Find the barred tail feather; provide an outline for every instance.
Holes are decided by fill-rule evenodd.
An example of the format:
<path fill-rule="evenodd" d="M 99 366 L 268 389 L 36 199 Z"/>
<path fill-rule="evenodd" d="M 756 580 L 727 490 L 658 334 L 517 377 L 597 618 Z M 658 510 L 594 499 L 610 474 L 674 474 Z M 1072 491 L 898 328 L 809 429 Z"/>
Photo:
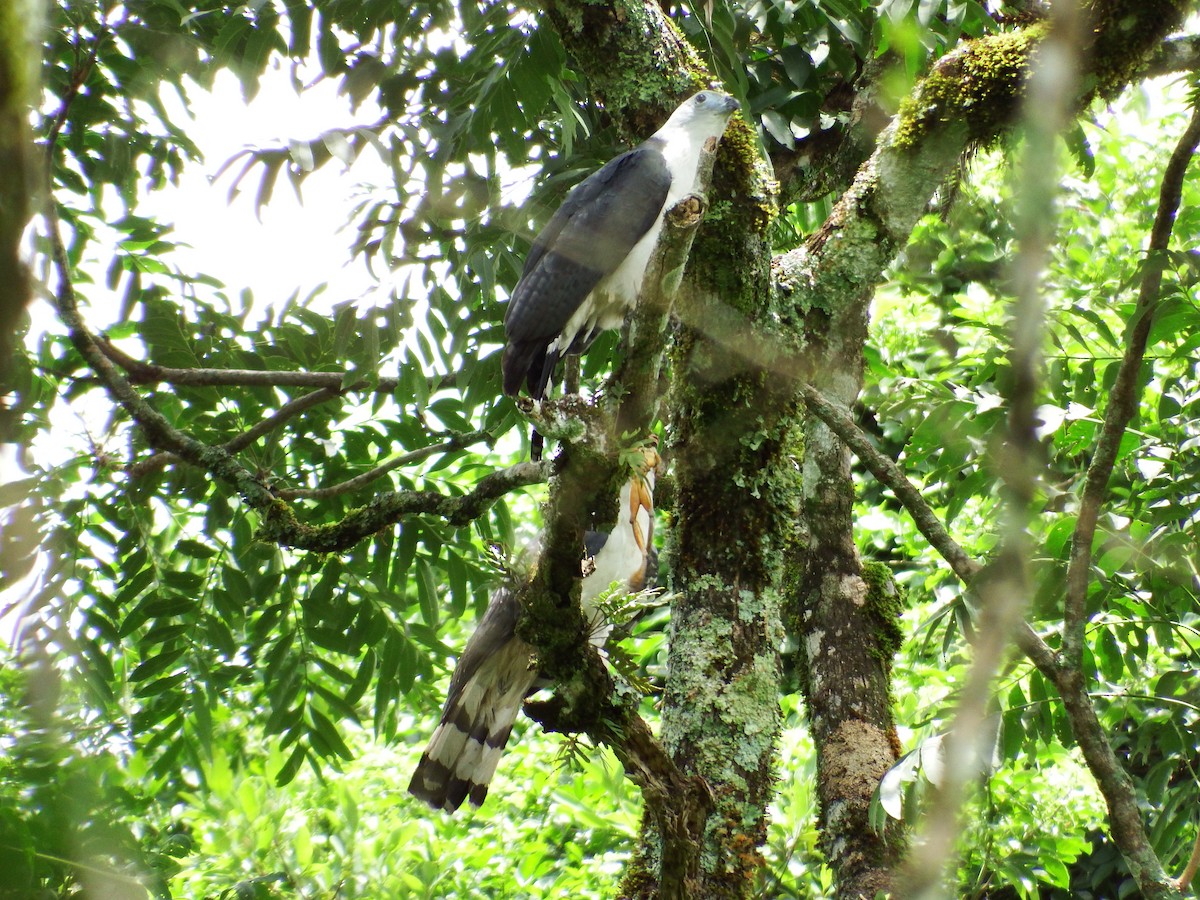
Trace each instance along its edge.
<path fill-rule="evenodd" d="M 453 812 L 467 799 L 478 808 L 483 802 L 523 700 L 532 690 L 537 680 L 537 671 L 531 667 L 531 647 L 514 636 L 482 663 L 448 699 L 441 721 L 414 771 L 408 791 L 433 808 Z"/>

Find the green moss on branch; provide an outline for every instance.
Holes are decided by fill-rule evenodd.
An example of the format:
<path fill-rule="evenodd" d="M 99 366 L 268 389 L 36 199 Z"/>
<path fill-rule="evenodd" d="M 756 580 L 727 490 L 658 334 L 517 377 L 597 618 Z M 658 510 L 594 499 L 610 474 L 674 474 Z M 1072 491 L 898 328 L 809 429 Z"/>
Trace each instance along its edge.
<path fill-rule="evenodd" d="M 1030 68 L 1036 64 L 1036 50 L 1049 33 L 1050 24 L 1043 22 L 1013 32 L 991 35 L 969 42 L 941 59 L 909 98 L 903 101 L 892 146 L 910 151 L 935 132 L 946 127 L 965 129 L 968 146 L 986 146 L 996 141 L 1017 120 Z M 1124 89 L 1143 67 L 1148 56 L 1159 47 L 1165 35 L 1178 26 L 1192 5 L 1184 0 L 1096 0 L 1086 5 L 1089 43 L 1083 50 L 1084 69 L 1078 104 L 1082 107 L 1097 96 L 1108 100 Z"/>
<path fill-rule="evenodd" d="M 971 145 L 985 145 L 995 140 L 1006 126 L 1015 121 L 1023 93 L 1023 85 L 1028 75 L 1032 51 L 1045 35 L 1045 25 L 1036 25 L 1017 32 L 989 36 L 968 43 L 941 59 L 915 91 L 902 103 L 893 144 L 899 149 L 911 149 L 932 130 L 952 123 L 966 129 Z"/>

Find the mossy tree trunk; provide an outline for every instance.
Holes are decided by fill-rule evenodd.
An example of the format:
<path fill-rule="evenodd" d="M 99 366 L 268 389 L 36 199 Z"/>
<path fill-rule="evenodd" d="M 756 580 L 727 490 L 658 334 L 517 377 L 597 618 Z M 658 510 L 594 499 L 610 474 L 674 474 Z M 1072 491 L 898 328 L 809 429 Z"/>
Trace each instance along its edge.
<path fill-rule="evenodd" d="M 35 155 L 29 125 L 29 109 L 37 95 L 36 84 L 39 61 L 37 32 L 42 18 L 40 0 L 8 0 L 0 9 L 0 384 L 4 381 L 9 366 L 11 342 L 21 313 L 30 298 L 29 277 L 20 255 L 21 239 L 33 208 L 32 196 L 35 183 Z"/>
<path fill-rule="evenodd" d="M 657 825 L 647 816 L 623 896 L 748 897 L 765 834 L 777 725 L 782 622 L 796 628 L 802 645 L 802 683 L 817 748 L 822 840 L 844 897 L 865 897 L 887 889 L 904 845 L 901 835 L 874 834 L 866 820 L 871 794 L 899 751 L 892 721 L 890 663 L 898 638 L 895 619 L 901 601 L 887 569 L 858 559 L 852 535 L 853 490 L 847 448 L 822 424 L 805 416 L 796 387 L 804 373 L 834 404 L 848 411 L 860 392 L 869 305 L 877 285 L 937 190 L 972 149 L 995 139 L 1015 120 L 1031 52 L 1044 32 L 1034 29 L 972 42 L 941 61 L 871 158 L 857 167 L 841 153 L 827 160 L 830 172 L 856 173 L 827 223 L 805 246 L 769 264 L 766 227 L 774 210 L 773 185 L 744 130 L 731 129 L 720 154 L 709 219 L 696 239 L 675 310 L 683 324 L 672 351 L 669 442 L 677 479 L 670 559 L 676 600 L 672 612 L 669 679 L 663 706 L 663 744 L 681 771 L 704 778 L 713 801 L 711 812 L 689 823 L 698 851 L 683 875 L 663 876 L 678 860 L 663 859 Z M 572 58 L 630 137 L 645 136 L 677 97 L 710 83 L 701 63 L 654 3 L 558 1 L 549 14 Z M 1132 76 L 1145 51 L 1169 31 L 1187 3 L 1114 1 L 1093 3 L 1093 88 L 1113 92 Z M 788 166 L 779 188 L 785 196 L 803 196 L 804 166 Z"/>
<path fill-rule="evenodd" d="M 731 357 L 720 333 L 687 326 L 677 340 L 671 368 L 676 375 L 670 396 L 670 449 L 676 463 L 677 501 L 669 560 L 674 591 L 668 662 L 669 675 L 663 710 L 663 742 L 681 767 L 704 778 L 714 793 L 715 807 L 703 831 L 702 865 L 695 886 L 694 897 L 746 897 L 762 862 L 759 850 L 766 837 L 766 807 L 771 797 L 779 716 L 782 564 L 793 531 L 798 499 L 797 411 L 794 394 L 752 359 Z M 768 329 L 769 275 L 760 196 L 733 206 L 699 238 L 692 252 L 690 274 L 677 305 L 683 322 L 711 322 L 704 311 L 720 306 L 734 309 L 759 328 Z M 643 850 L 653 854 L 657 835 L 643 835 Z"/>
<path fill-rule="evenodd" d="M 822 841 L 838 879 L 840 897 L 870 897 L 890 887 L 902 842 L 888 842 L 868 827 L 866 819 L 872 792 L 898 751 L 890 712 L 890 659 L 899 637 L 892 618 L 900 603 L 889 574 L 881 566 L 859 563 L 853 539 L 849 451 L 822 423 L 810 420 L 805 429 L 804 504 L 805 546 L 793 561 L 785 620 L 797 626 L 803 655 L 802 683 L 817 748 Z M 805 246 L 779 259 L 782 284 L 799 285 L 797 308 L 805 314 L 812 383 L 834 404 L 848 413 L 860 392 L 869 305 L 878 282 L 936 193 L 972 149 L 995 140 L 1016 119 L 1031 55 L 1046 32 L 1038 27 L 972 42 L 941 60 L 902 111 L 897 125 L 883 134 L 880 148 L 861 168 L 821 230 Z M 1092 46 L 1088 58 L 1092 87 L 1110 93 L 1122 88 L 1146 53 L 1177 23 L 1186 3 L 1161 2 L 1136 6 L 1118 0 L 1090 4 Z M 1139 824 L 1122 848 L 1148 896 L 1168 889 Z"/>
<path fill-rule="evenodd" d="M 869 898 L 891 889 L 891 872 L 898 861 L 903 842 L 876 832 L 867 821 L 871 799 L 883 775 L 898 760 L 900 748 L 893 723 L 891 697 L 891 660 L 901 640 L 897 618 L 901 610 L 898 590 L 886 565 L 867 565 L 868 577 L 856 549 L 853 530 L 854 487 L 848 449 L 822 422 L 814 417 L 806 421 L 802 551 L 793 558 L 795 592 L 789 599 L 789 616 L 799 643 L 801 684 L 817 756 L 820 832 L 827 861 L 838 874 L 839 896 Z M 863 353 L 867 327 L 866 305 L 850 301 L 809 313 L 810 350 L 817 356 L 811 383 L 832 401 L 848 411 L 862 387 Z"/>
<path fill-rule="evenodd" d="M 773 380 L 754 358 L 732 361 L 718 336 L 687 328 L 673 350 L 669 448 L 678 481 L 671 558 L 673 604 L 668 679 L 663 709 L 663 744 L 682 773 L 702 778 L 710 795 L 709 809 L 689 824 L 696 853 L 679 877 L 680 860 L 665 858 L 659 824 L 646 815 L 636 855 L 623 884 L 623 896 L 748 897 L 759 869 L 773 779 L 779 713 L 781 624 L 779 591 L 784 543 L 792 532 L 799 496 L 791 435 L 798 434 L 795 391 Z M 704 321 L 706 309 L 731 309 L 765 327 L 770 291 L 768 224 L 775 211 L 770 179 L 749 129 L 736 122 L 724 138 L 710 195 L 710 212 L 694 243 L 675 309 L 684 321 Z M 674 100 L 649 104 L 646 97 L 677 98 L 712 83 L 695 54 L 653 3 L 558 4 L 550 14 L 569 52 L 631 136 L 645 136 L 657 122 L 645 110 L 661 114 Z"/>

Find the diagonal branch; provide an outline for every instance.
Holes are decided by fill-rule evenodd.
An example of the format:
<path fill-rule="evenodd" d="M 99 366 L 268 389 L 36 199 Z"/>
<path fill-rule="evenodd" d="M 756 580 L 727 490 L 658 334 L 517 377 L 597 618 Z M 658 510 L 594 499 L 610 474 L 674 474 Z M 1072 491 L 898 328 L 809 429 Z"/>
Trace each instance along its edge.
<path fill-rule="evenodd" d="M 1177 881 L 1177 886 L 1180 891 L 1184 891 L 1188 889 L 1200 868 L 1200 832 L 1198 832 L 1191 854 L 1183 872 Z"/>
<path fill-rule="evenodd" d="M 219 446 L 231 455 L 247 448 L 258 439 L 282 427 L 286 422 L 307 410 L 339 396 L 339 392 L 329 388 L 322 388 L 294 399 L 283 405 L 273 414 L 267 417 L 236 437 Z M 158 470 L 178 460 L 177 456 L 168 452 L 158 452 L 127 467 L 129 475 L 136 479 Z M 277 496 L 284 497 L 283 492 L 276 492 Z"/>
<path fill-rule="evenodd" d="M 707 208 L 707 201 L 702 195 L 694 194 L 685 198 L 666 214 L 666 226 L 647 268 L 644 286 L 637 306 L 630 316 L 625 357 L 612 378 L 610 392 L 622 400 L 615 412 L 615 430 L 618 435 L 630 433 L 646 434 L 657 419 L 662 390 L 661 380 L 666 344 L 666 337 L 676 296 L 693 242 Z M 706 186 L 710 181 L 715 158 L 715 147 L 708 147 L 701 157 L 697 182 Z M 735 121 L 729 128 L 743 127 Z"/>
<path fill-rule="evenodd" d="M 322 499 L 347 493 L 360 489 L 395 469 L 421 461 L 437 453 L 448 452 L 461 449 L 482 441 L 493 442 L 490 433 L 486 431 L 476 431 L 455 435 L 440 443 L 418 448 L 396 456 L 364 473 L 334 485 L 312 489 L 284 489 L 276 490 L 276 495 L 282 499 Z"/>
<path fill-rule="evenodd" d="M 850 417 L 811 385 L 803 382 L 799 388 L 809 411 L 817 416 L 840 438 L 879 481 L 889 487 L 912 517 L 918 529 L 931 545 L 950 565 L 955 574 L 965 583 L 970 583 L 984 569 L 949 534 L 934 511 L 925 501 L 917 487 L 910 482 L 897 464 L 874 447 L 869 438 Z"/>
<path fill-rule="evenodd" d="M 174 427 L 138 393 L 104 353 L 82 319 L 72 279 L 72 271 L 55 205 L 52 200 L 47 203 L 44 214 L 53 262 L 59 281 L 55 297 L 58 314 L 66 326 L 72 343 L 112 396 L 144 431 L 151 445 L 210 472 L 219 480 L 231 486 L 255 509 L 263 509 L 275 502 L 271 493 L 257 477 L 234 459 L 228 451 L 208 445 Z"/>
<path fill-rule="evenodd" d="M 107 12 L 103 7 L 100 12 L 100 28 L 93 36 L 86 54 L 81 53 L 79 29 L 76 30 L 73 46 L 76 58 L 76 64 L 71 73 L 71 79 L 54 115 L 47 133 L 46 150 L 48 161 L 51 161 L 56 149 L 58 138 L 66 124 L 71 105 L 78 96 L 96 62 L 103 41 L 111 39 L 113 33 L 108 29 Z"/>
<path fill-rule="evenodd" d="M 51 201 L 44 214 L 54 265 L 59 281 L 55 299 L 59 317 L 67 327 L 71 342 L 110 393 L 143 431 L 151 447 L 203 469 L 238 492 L 249 506 L 262 514 L 258 537 L 285 547 L 326 553 L 343 551 L 376 532 L 416 513 L 442 516 L 455 526 L 462 526 L 483 514 L 492 503 L 512 490 L 545 481 L 548 473 L 540 464 L 524 463 L 485 476 L 466 495 L 450 496 L 432 491 L 391 492 L 375 497 L 369 504 L 348 514 L 340 522 L 314 527 L 298 521 L 290 506 L 272 493 L 260 478 L 238 462 L 226 448 L 208 445 L 170 424 L 145 398 L 141 397 L 103 351 L 83 321 L 71 276 L 72 271 L 56 209 Z"/>
<path fill-rule="evenodd" d="M 1003 501 L 1001 543 L 988 576 L 977 580 L 980 625 L 972 646 L 972 661 L 963 683 L 945 745 L 943 775 L 903 868 L 905 893 L 916 898 L 942 896 L 942 886 L 955 858 L 964 800 L 977 771 L 976 761 L 995 681 L 1032 595 L 1030 517 L 1045 466 L 1037 438 L 1037 400 L 1043 375 L 1042 346 L 1045 324 L 1045 300 L 1042 281 L 1057 222 L 1055 206 L 1058 172 L 1054 164 L 1056 143 L 1073 118 L 1086 33 L 1085 14 L 1078 0 L 1056 0 L 1050 11 L 1049 29 L 1031 64 L 1020 112 L 1026 138 L 1020 161 L 1021 190 L 1017 192 L 1014 223 L 1018 244 L 1013 266 L 1014 296 L 1011 305 L 1010 345 L 1007 353 L 1011 374 L 1003 438 L 996 451 Z"/>
<path fill-rule="evenodd" d="M 855 455 L 880 482 L 890 489 L 911 517 L 919 530 L 965 585 L 973 588 L 987 569 L 954 540 L 932 508 L 895 462 L 875 448 L 867 434 L 844 412 L 809 384 L 801 384 L 799 388 L 809 411 L 822 420 L 851 450 Z M 1020 648 L 1049 679 L 1056 680 L 1058 669 L 1054 652 L 1039 634 L 1026 623 L 1020 623 L 1015 638 Z"/>
<path fill-rule="evenodd" d="M 1086 473 L 1077 521 L 1072 541 L 1066 586 L 1063 643 L 1063 654 L 1066 665 L 1081 668 L 1087 614 L 1087 596 L 1093 544 L 1099 516 L 1124 433 L 1136 410 L 1141 393 L 1140 380 L 1149 333 L 1159 301 L 1166 254 L 1181 198 L 1186 170 L 1200 143 L 1200 108 L 1196 108 L 1168 162 L 1160 190 L 1159 203 L 1150 236 L 1147 256 L 1143 264 L 1142 279 L 1123 358 L 1118 370 L 1094 456 Z"/>
<path fill-rule="evenodd" d="M 405 517 L 420 514 L 435 515 L 458 527 L 466 525 L 483 514 L 494 502 L 517 488 L 546 482 L 549 467 L 543 463 L 523 462 L 489 474 L 479 480 L 471 491 L 459 496 L 452 496 L 435 491 L 412 491 L 390 492 L 375 496 L 365 505 L 351 511 L 338 522 L 326 525 L 312 526 L 298 522 L 290 506 L 277 499 L 261 524 L 256 538 L 286 547 L 324 553 L 342 552 L 382 529 L 390 527 Z"/>

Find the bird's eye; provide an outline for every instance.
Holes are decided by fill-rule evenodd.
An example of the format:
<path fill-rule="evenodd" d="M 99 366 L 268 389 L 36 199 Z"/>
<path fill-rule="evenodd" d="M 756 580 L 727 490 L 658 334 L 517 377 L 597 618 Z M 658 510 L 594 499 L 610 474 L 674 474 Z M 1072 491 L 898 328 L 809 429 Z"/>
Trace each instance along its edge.
<path fill-rule="evenodd" d="M 702 104 L 706 102 L 708 98 L 708 94 L 702 92 L 697 95 L 697 103 Z"/>

